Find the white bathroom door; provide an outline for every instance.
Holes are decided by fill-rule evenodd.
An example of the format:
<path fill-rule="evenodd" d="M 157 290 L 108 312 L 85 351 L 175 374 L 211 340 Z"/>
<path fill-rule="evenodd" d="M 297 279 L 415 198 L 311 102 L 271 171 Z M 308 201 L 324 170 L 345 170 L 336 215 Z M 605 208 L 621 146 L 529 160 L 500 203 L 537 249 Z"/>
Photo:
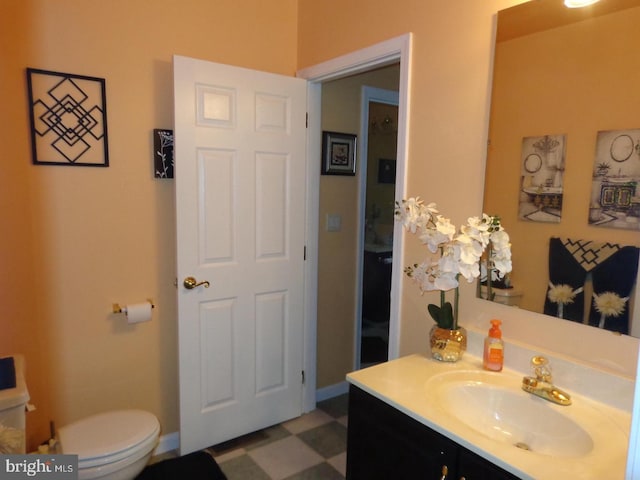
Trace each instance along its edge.
<path fill-rule="evenodd" d="M 303 283 L 305 214 L 306 136 L 306 80 L 174 56 L 174 145 L 177 230 L 177 265 L 180 413 L 180 450 L 183 455 L 300 415 L 302 411 L 303 329 Z M 193 277 L 194 288 L 187 288 L 187 277 Z"/>

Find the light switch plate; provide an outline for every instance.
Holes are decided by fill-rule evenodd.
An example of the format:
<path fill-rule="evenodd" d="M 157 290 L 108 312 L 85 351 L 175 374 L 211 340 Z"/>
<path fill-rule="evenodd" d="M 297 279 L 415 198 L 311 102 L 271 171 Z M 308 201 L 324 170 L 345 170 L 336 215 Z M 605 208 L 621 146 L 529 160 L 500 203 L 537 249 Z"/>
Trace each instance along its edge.
<path fill-rule="evenodd" d="M 337 214 L 327 214 L 326 229 L 330 232 L 337 232 L 341 230 L 341 215 Z"/>

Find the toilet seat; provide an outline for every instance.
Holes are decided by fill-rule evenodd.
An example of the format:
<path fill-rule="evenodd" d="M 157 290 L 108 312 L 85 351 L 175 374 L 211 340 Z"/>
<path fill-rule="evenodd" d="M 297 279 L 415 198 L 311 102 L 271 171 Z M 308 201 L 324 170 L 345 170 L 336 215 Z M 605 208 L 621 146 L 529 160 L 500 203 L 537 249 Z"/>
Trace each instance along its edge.
<path fill-rule="evenodd" d="M 59 429 L 58 434 L 62 452 L 78 455 L 78 466 L 80 470 L 109 464 L 129 458 L 133 460 L 150 452 L 157 442 L 160 429 L 159 423 L 156 417 L 148 412 L 140 410 L 119 410 L 93 415 L 85 418 Z"/>

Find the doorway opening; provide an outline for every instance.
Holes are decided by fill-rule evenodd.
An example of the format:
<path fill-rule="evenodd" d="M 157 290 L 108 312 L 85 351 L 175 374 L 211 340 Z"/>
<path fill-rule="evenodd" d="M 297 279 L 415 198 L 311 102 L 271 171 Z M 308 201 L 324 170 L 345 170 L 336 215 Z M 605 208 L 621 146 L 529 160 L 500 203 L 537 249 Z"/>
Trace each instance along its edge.
<path fill-rule="evenodd" d="M 320 180 L 320 200 L 318 295 L 319 345 L 325 344 L 327 336 L 332 336 L 332 359 L 335 365 L 348 365 L 349 371 L 388 360 L 393 246 L 398 110 L 399 63 L 352 75 L 322 84 L 322 131 L 352 134 L 357 137 L 357 150 L 355 166 L 351 175 L 321 175 Z M 327 384 L 338 371 L 327 371 L 327 365 L 321 364 L 319 382 Z"/>
<path fill-rule="evenodd" d="M 325 305 L 326 301 L 319 298 L 318 279 L 320 267 L 325 268 L 324 259 L 319 259 L 319 235 L 327 220 L 326 212 L 320 212 L 320 168 L 311 167 L 307 175 L 307 218 L 305 288 L 305 315 L 307 319 L 305 341 L 305 367 L 307 383 L 304 392 L 304 409 L 311 410 L 317 401 L 347 392 L 348 386 L 343 376 L 359 364 L 359 346 L 355 345 L 356 330 L 360 328 L 360 306 L 361 291 L 355 296 L 351 295 L 352 309 L 350 317 L 337 319 L 352 330 L 343 334 L 334 334 L 326 324 L 328 318 L 319 313 L 319 304 Z M 321 163 L 322 129 L 322 88 L 324 83 L 399 63 L 396 174 L 394 198 L 403 198 L 406 184 L 405 169 L 408 140 L 408 120 L 411 34 L 406 34 L 299 71 L 297 76 L 309 80 L 308 97 L 309 123 L 308 136 L 308 159 L 312 165 L 315 158 L 319 167 Z M 399 356 L 400 323 L 400 305 L 403 261 L 401 248 L 404 232 L 396 227 L 393 232 L 391 291 L 389 299 L 389 334 L 388 359 Z M 346 365 L 337 361 L 336 353 L 347 341 L 350 358 Z M 364 213 L 364 202 L 358 200 L 350 207 Z M 364 243 L 364 228 L 356 234 L 363 249 Z M 333 377 L 327 380 L 323 377 L 325 369 L 331 369 Z M 362 271 L 362 260 L 358 259 L 355 271 Z M 353 283 L 358 282 L 353 271 Z M 338 295 L 342 293 L 334 288 L 334 294 Z M 332 296 L 328 302 L 336 301 Z"/>

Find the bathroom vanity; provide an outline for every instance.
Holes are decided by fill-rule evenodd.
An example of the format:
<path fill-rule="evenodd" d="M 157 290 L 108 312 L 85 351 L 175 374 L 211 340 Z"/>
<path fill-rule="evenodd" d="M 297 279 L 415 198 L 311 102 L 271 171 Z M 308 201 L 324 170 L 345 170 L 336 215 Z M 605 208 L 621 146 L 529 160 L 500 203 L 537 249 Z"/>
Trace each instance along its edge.
<path fill-rule="evenodd" d="M 557 405 L 521 390 L 523 373 L 507 368 L 500 372 L 484 372 L 480 357 L 466 354 L 458 363 L 443 363 L 421 355 L 412 355 L 351 373 L 347 377 L 350 384 L 347 466 L 347 479 L 439 479 L 491 480 L 579 478 L 583 480 L 605 478 L 615 480 L 624 478 L 630 421 L 630 411 L 585 396 L 564 385 L 559 385 L 571 393 L 573 403 L 569 406 Z"/>
<path fill-rule="evenodd" d="M 379 399 L 352 385 L 349 392 L 349 417 L 348 440 L 347 479 L 399 479 L 439 479 L 443 478 L 475 480 L 517 480 L 518 477 L 509 473 L 430 428 L 415 420 Z"/>

